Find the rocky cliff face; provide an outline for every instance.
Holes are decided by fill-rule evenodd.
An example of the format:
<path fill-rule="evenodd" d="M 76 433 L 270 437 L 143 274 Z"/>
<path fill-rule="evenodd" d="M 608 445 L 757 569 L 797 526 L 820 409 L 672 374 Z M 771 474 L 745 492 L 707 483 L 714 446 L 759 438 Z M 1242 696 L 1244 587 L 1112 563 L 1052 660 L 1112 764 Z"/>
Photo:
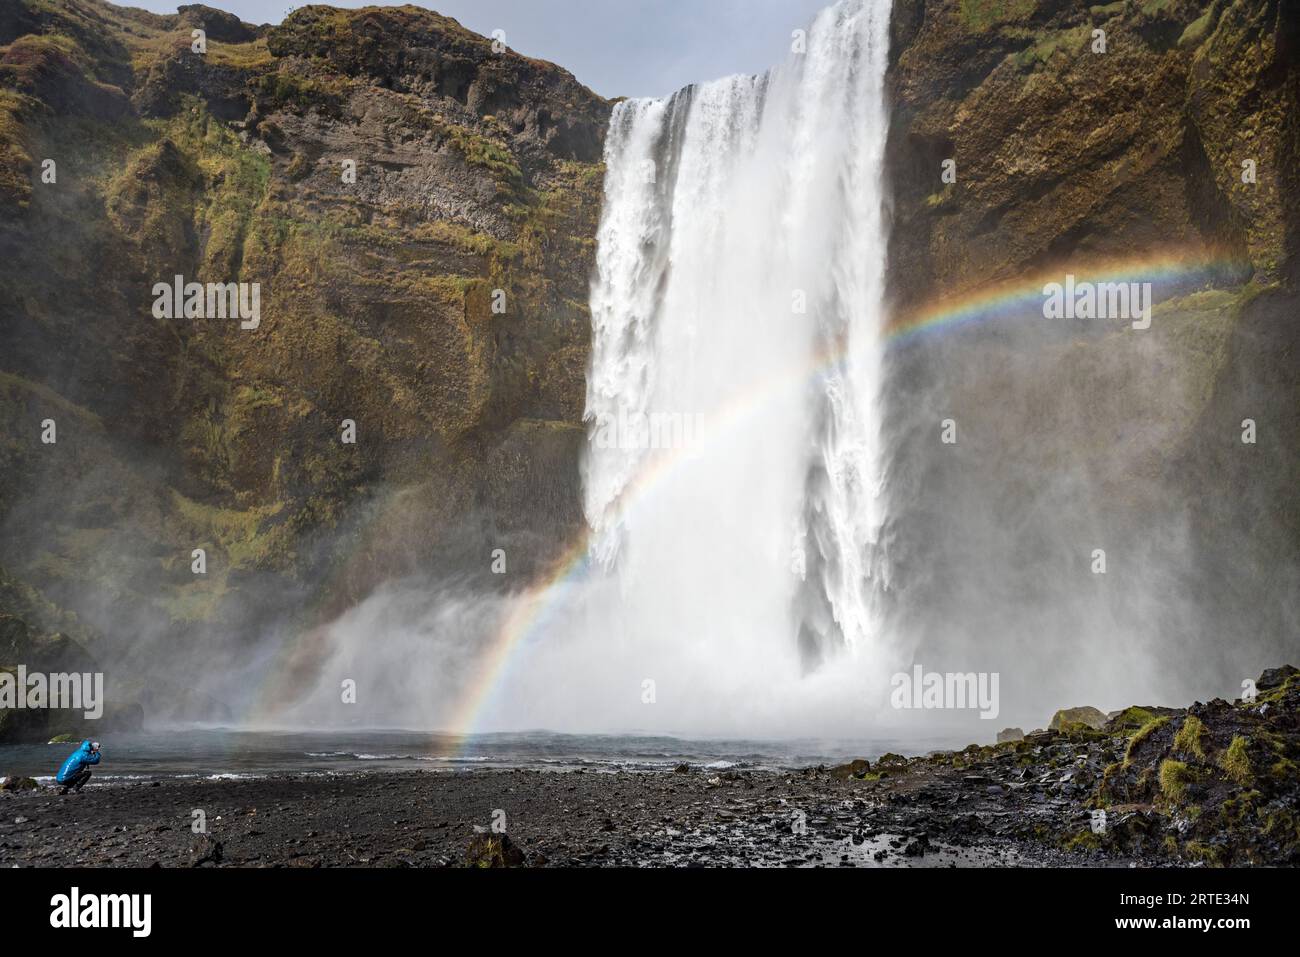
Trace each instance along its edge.
<path fill-rule="evenodd" d="M 610 105 L 553 65 L 522 57 L 425 9 L 301 7 L 277 27 L 255 27 L 202 5 L 160 17 L 91 0 L 25 0 L 6 4 L 0 18 L 0 310 L 5 346 L 0 364 L 1 565 L 133 662 L 144 663 L 160 646 L 210 648 L 288 613 L 299 626 L 323 620 L 387 579 L 445 571 L 490 580 L 491 549 L 505 548 L 510 580 L 520 582 L 580 520 L 576 483 L 589 323 L 586 301 L 602 182 L 601 147 Z M 259 283 L 260 323 L 247 330 L 234 318 L 155 318 L 155 283 Z M 206 574 L 192 571 L 195 548 L 206 551 Z M 57 442 L 42 442 L 44 421 L 54 420 Z"/>
<path fill-rule="evenodd" d="M 891 175 L 896 196 L 891 275 L 902 306 L 1092 255 L 1116 258 L 1169 247 L 1209 249 L 1238 268 L 1233 278 L 1268 283 L 1296 276 L 1300 223 L 1300 166 L 1294 156 L 1300 124 L 1295 115 L 1300 19 L 1279 0 L 1133 0 L 1093 6 L 1056 0 L 897 0 L 893 15 Z M 941 163 L 956 161 L 956 183 L 941 181 Z M 1256 182 L 1242 182 L 1243 161 L 1256 165 Z"/>
<path fill-rule="evenodd" d="M 990 643 L 1021 648 L 1021 672 L 1036 649 L 1055 649 L 1036 675 L 1074 666 L 1094 674 L 1106 662 L 1138 667 L 1135 650 L 1151 647 L 1165 670 L 1207 675 L 1236 656 L 1242 677 L 1292 649 L 1300 600 L 1300 500 L 1293 483 L 1300 465 L 1297 281 L 1300 277 L 1300 14 L 1279 0 L 1139 0 L 1091 5 L 1054 0 L 895 0 L 889 84 L 892 108 L 887 170 L 894 200 L 889 277 L 895 322 L 934 322 L 892 348 L 894 557 L 912 593 L 900 601 L 966 634 L 972 649 Z M 1156 280 L 1157 305 L 1150 330 L 1133 330 L 1126 321 L 1044 320 L 1041 287 L 1068 274 L 1084 279 Z M 938 448 L 939 421 L 956 419 L 957 445 Z M 1105 578 L 1088 566 L 1099 547 L 1111 563 Z"/>

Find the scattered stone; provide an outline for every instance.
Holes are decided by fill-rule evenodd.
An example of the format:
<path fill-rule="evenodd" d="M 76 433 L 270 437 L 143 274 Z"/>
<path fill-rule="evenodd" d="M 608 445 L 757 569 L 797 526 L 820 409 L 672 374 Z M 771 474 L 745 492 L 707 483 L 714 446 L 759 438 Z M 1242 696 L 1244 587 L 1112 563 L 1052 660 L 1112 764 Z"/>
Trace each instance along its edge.
<path fill-rule="evenodd" d="M 916 857 L 923 856 L 930 848 L 930 843 L 927 833 L 921 833 L 909 841 L 903 849 L 902 853 L 908 857 Z"/>

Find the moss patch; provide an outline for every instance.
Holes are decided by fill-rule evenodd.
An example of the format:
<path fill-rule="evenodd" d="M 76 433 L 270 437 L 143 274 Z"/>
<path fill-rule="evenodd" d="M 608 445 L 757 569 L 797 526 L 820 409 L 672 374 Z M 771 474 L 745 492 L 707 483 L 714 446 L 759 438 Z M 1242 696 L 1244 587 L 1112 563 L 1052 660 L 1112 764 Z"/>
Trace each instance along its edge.
<path fill-rule="evenodd" d="M 1152 733 L 1169 724 L 1170 719 L 1166 716 L 1162 716 L 1149 721 L 1138 730 L 1130 739 L 1126 749 L 1123 763 L 1126 768 L 1132 763 L 1134 752 Z"/>
<path fill-rule="evenodd" d="M 1220 755 L 1218 765 L 1229 779 L 1240 786 L 1247 787 L 1253 783 L 1254 777 L 1249 755 L 1249 744 L 1248 739 L 1240 735 L 1235 735 L 1228 748 Z"/>
<path fill-rule="evenodd" d="M 1172 759 L 1166 759 L 1161 763 L 1159 771 L 1159 782 L 1162 795 L 1172 804 L 1179 805 L 1185 802 L 1188 785 L 1194 780 L 1193 773 L 1186 763 Z"/>
<path fill-rule="evenodd" d="M 1037 5 L 1035 0 L 960 0 L 959 13 L 963 25 L 971 32 L 984 32 L 1000 24 L 1022 21 L 1032 15 Z"/>
<path fill-rule="evenodd" d="M 1194 715 L 1188 715 L 1175 736 L 1173 743 L 1174 750 L 1193 756 L 1203 761 L 1206 756 L 1203 748 L 1202 739 L 1204 731 L 1204 726 L 1200 719 Z"/>

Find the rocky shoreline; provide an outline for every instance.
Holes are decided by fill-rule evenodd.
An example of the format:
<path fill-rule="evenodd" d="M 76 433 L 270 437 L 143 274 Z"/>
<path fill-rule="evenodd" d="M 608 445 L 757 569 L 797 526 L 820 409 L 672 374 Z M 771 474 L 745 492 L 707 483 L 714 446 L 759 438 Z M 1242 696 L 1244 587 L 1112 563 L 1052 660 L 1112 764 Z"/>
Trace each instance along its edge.
<path fill-rule="evenodd" d="M 839 766 L 780 771 L 678 767 L 673 773 L 504 770 L 297 775 L 243 779 L 175 779 L 96 785 L 66 797 L 26 779 L 6 779 L 0 795 L 0 866 L 452 867 L 457 866 L 1271 866 L 1300 864 L 1300 671 L 1287 667 L 1264 672 L 1252 700 L 1199 702 L 1184 710 L 1128 708 L 1097 727 L 1066 719 L 1014 741 L 913 758 L 889 755 Z M 201 811 L 206 834 L 192 829 Z"/>

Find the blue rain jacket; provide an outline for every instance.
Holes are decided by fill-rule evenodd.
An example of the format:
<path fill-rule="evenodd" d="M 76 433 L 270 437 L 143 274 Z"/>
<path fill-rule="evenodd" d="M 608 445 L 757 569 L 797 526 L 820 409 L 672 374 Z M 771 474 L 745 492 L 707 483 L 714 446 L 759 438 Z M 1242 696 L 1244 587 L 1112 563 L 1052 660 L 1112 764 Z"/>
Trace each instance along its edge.
<path fill-rule="evenodd" d="M 76 776 L 85 766 L 98 764 L 100 760 L 100 753 L 91 751 L 91 742 L 88 738 L 82 742 L 79 748 L 70 755 L 61 766 L 56 776 L 56 781 L 61 784 Z"/>

